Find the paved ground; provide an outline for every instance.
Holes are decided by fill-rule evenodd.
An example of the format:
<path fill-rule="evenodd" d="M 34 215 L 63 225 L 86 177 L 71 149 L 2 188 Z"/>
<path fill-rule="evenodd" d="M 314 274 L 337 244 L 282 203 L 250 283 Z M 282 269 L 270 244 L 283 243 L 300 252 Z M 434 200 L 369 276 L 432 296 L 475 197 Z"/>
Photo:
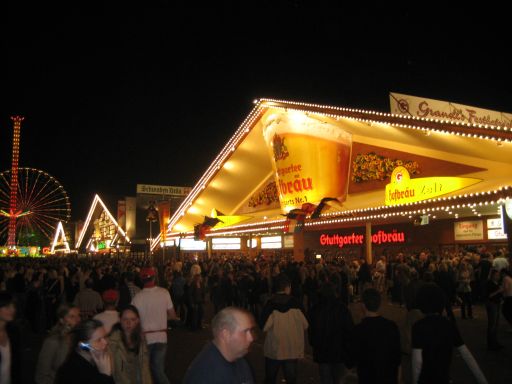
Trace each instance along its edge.
<path fill-rule="evenodd" d="M 476 319 L 470 320 L 458 320 L 461 333 L 468 347 L 473 353 L 490 383 L 497 384 L 512 383 L 512 328 L 503 320 L 500 326 L 500 340 L 507 348 L 497 352 L 486 351 L 486 319 L 485 310 L 482 305 L 477 305 L 474 310 Z M 211 307 L 207 304 L 206 313 L 206 328 L 202 331 L 192 332 L 180 327 L 175 328 L 169 331 L 169 342 L 167 371 L 172 384 L 180 383 L 188 365 L 202 347 L 210 338 L 208 323 L 211 316 Z M 33 383 L 33 376 L 35 361 L 41 342 L 41 336 L 25 333 L 26 339 L 30 342 L 25 349 L 24 359 L 25 375 L 24 383 Z M 263 338 L 260 334 L 249 353 L 248 359 L 255 371 L 257 383 L 262 383 L 264 373 Z M 299 383 L 320 383 L 316 364 L 312 361 L 310 348 L 307 348 L 305 359 L 301 360 L 299 367 Z M 460 356 L 455 354 L 452 366 L 452 376 L 454 384 L 467 384 L 475 382 Z M 405 314 L 405 310 L 395 305 L 385 303 L 381 309 L 384 316 L 395 321 L 400 325 Z M 410 359 L 404 354 L 403 359 L 403 366 L 405 383 L 410 383 Z M 352 304 L 350 308 L 356 322 L 360 319 L 362 314 L 359 304 Z M 349 372 L 346 379 L 346 384 L 357 383 L 357 378 L 353 372 Z M 456 317 L 460 318 L 459 313 L 455 310 Z"/>

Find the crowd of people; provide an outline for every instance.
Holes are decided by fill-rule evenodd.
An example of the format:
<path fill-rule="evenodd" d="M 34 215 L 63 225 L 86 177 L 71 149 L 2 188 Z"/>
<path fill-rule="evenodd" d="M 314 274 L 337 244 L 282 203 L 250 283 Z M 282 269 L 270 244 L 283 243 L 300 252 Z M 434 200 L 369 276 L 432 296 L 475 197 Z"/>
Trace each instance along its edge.
<path fill-rule="evenodd" d="M 450 353 L 457 348 L 479 384 L 488 382 L 459 334 L 453 308 L 460 305 L 460 321 L 473 318 L 473 303 L 484 303 L 488 319 L 487 346 L 490 351 L 504 348 L 498 337 L 499 319 L 502 315 L 512 325 L 512 278 L 505 249 L 492 253 L 481 250 L 464 251 L 440 256 L 426 250 L 415 254 L 382 255 L 373 265 L 361 259 L 347 261 L 342 258 L 318 259 L 296 262 L 280 258 L 215 257 L 203 260 L 183 257 L 173 258 L 163 265 L 151 266 L 150 260 L 126 257 L 73 257 L 38 259 L 0 259 L 0 383 L 20 383 L 23 373 L 20 364 L 20 328 L 26 327 L 35 333 L 45 335 L 33 379 L 37 383 L 169 383 L 164 369 L 169 324 L 179 324 L 196 332 L 204 327 L 205 304 L 211 303 L 214 315 L 211 325 L 213 339 L 191 364 L 184 378 L 184 383 L 253 383 L 254 376 L 245 357 L 258 329 L 264 334 L 265 383 L 275 383 L 280 369 L 287 383 L 297 383 L 299 359 L 303 358 L 306 344 L 311 346 L 321 383 L 341 383 L 347 369 L 356 371 L 360 383 L 399 383 L 402 379 L 401 358 L 404 353 L 412 357 L 412 383 L 449 383 Z M 380 305 L 384 297 L 406 309 L 405 329 L 380 315 Z M 364 309 L 364 319 L 356 325 L 348 308 L 359 301 Z"/>

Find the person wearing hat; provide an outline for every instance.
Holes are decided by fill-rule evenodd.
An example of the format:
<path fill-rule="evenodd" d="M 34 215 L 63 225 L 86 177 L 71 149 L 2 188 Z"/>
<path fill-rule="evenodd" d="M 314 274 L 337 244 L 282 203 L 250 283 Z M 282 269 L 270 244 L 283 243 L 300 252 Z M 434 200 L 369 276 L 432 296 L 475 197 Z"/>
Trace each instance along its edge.
<path fill-rule="evenodd" d="M 119 313 L 116 308 L 119 295 L 118 291 L 113 289 L 106 289 L 102 294 L 102 298 L 104 305 L 104 311 L 95 315 L 93 318 L 102 322 L 108 336 L 112 329 L 113 325 L 119 323 L 120 319 Z"/>
<path fill-rule="evenodd" d="M 168 384 L 169 380 L 166 375 L 165 370 L 165 357 L 167 349 L 167 320 L 180 320 L 176 315 L 173 303 L 168 290 L 156 285 L 156 271 L 152 266 L 141 269 L 140 275 L 144 285 L 143 289 L 133 297 L 132 303 L 139 311 L 142 329 L 145 336 L 149 351 L 151 371 L 155 384 Z"/>

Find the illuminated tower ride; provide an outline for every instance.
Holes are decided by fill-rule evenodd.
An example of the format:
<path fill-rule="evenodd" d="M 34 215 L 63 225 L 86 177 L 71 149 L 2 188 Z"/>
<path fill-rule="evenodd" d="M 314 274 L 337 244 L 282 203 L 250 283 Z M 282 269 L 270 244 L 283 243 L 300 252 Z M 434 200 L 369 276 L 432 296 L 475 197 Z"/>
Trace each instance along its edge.
<path fill-rule="evenodd" d="M 11 118 L 14 124 L 13 141 L 13 148 L 11 172 L 10 193 L 9 220 L 7 246 L 13 249 L 16 245 L 16 222 L 18 215 L 16 211 L 17 205 L 18 174 L 19 151 L 20 137 L 21 123 L 24 119 L 24 117 L 18 116 L 12 116 Z"/>
<path fill-rule="evenodd" d="M 46 246 L 46 240 L 51 240 L 60 222 L 67 223 L 70 218 L 70 203 L 66 192 L 58 180 L 46 172 L 37 169 L 18 166 L 19 160 L 20 133 L 21 123 L 25 118 L 18 116 L 11 117 L 14 124 L 13 132 L 12 169 L 0 172 L 0 238 L 2 243 L 15 252 L 17 247 L 38 246 Z"/>

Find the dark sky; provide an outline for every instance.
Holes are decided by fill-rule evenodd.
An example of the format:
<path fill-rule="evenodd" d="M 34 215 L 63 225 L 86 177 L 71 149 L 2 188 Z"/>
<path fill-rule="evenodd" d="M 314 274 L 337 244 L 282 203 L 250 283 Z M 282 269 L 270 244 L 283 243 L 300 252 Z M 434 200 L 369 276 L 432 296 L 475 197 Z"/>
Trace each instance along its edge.
<path fill-rule="evenodd" d="M 71 199 L 73 219 L 83 219 L 95 192 L 111 204 L 120 196 L 135 195 L 136 184 L 193 185 L 206 169 L 252 108 L 252 100 L 259 97 L 278 98 L 384 111 L 389 111 L 388 92 L 399 92 L 508 112 L 512 112 L 512 78 L 509 59 L 510 45 L 509 13 L 497 7 L 487 11 L 484 4 L 473 10 L 468 6 L 450 9 L 421 1 L 419 8 L 378 5 L 371 7 L 334 6 L 325 1 L 270 1 L 221 3 L 209 7 L 185 5 L 195 2 L 142 0 L 137 6 L 115 1 L 69 1 L 64 5 L 9 0 L 2 7 L 1 37 L 2 69 L 0 116 L 0 169 L 9 169 L 12 137 L 10 115 L 23 114 L 26 119 L 22 127 L 20 165 L 45 170 L 60 181 Z"/>

